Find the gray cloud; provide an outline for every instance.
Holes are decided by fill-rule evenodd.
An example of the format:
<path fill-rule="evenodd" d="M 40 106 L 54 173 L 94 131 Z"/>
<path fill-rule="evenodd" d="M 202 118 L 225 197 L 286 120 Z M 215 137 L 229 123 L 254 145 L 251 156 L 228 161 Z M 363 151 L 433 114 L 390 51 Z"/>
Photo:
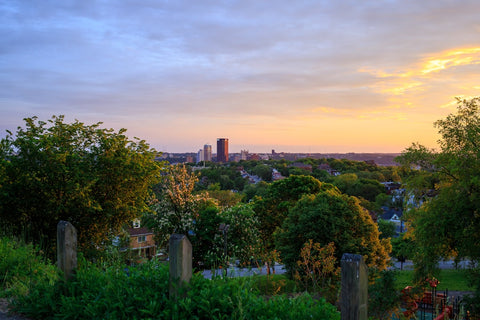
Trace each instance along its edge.
<path fill-rule="evenodd" d="M 220 117 L 234 114 L 238 117 L 247 116 L 307 114 L 315 107 L 367 110 L 389 105 L 388 97 L 368 89 L 379 80 L 373 75 L 358 70 L 368 68 L 378 70 L 395 71 L 416 63 L 427 55 L 458 47 L 478 45 L 480 26 L 478 15 L 480 4 L 476 1 L 394 1 L 146 1 L 20 1 L 8 0 L 0 4 L 0 105 L 2 112 L 1 127 L 21 112 L 51 111 L 56 114 L 69 112 L 91 116 L 97 114 L 125 120 L 139 113 L 155 116 L 202 117 L 207 109 Z"/>

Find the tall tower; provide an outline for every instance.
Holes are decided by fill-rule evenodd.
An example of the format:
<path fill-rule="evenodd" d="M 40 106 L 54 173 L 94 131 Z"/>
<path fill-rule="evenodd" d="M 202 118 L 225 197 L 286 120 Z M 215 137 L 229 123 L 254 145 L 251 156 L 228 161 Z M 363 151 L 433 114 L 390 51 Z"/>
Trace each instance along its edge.
<path fill-rule="evenodd" d="M 204 161 L 212 161 L 212 146 L 205 143 L 203 151 L 204 153 Z"/>
<path fill-rule="evenodd" d="M 217 141 L 217 162 L 225 163 L 228 162 L 229 158 L 228 153 L 228 139 L 224 138 L 218 138 Z"/>
<path fill-rule="evenodd" d="M 197 153 L 197 163 L 198 163 L 202 161 L 204 161 L 204 152 L 201 148 Z"/>

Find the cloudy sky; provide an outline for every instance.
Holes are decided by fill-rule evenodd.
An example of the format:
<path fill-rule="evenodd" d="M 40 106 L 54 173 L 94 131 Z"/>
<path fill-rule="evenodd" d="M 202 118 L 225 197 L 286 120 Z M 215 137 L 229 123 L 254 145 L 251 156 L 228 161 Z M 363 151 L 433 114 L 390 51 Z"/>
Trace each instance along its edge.
<path fill-rule="evenodd" d="M 480 95 L 480 1 L 413 0 L 251 1 L 112 0 L 94 1 L 2 0 L 0 5 L 0 137 L 24 124 L 22 118 L 34 116 L 46 121 L 53 115 L 64 115 L 69 122 L 77 119 L 88 124 L 102 121 L 105 128 L 127 128 L 127 135 L 144 139 L 161 152 L 195 152 L 208 142 L 216 152 L 216 138 L 229 137 L 231 153 L 246 149 L 252 152 L 360 152 L 400 152 L 415 141 L 434 148 L 438 136 L 432 122 L 456 111 L 454 98 Z"/>

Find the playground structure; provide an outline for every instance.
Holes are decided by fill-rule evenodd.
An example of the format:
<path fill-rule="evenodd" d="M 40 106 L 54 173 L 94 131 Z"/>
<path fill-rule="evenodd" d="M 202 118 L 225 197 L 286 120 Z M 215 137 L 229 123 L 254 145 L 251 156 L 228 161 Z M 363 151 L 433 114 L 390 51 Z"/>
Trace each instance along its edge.
<path fill-rule="evenodd" d="M 420 289 L 409 286 L 405 287 L 402 291 L 402 302 L 404 309 L 403 313 L 406 318 L 413 318 L 421 320 L 437 320 L 452 319 L 467 320 L 471 319 L 469 313 L 463 309 L 462 297 L 450 295 L 449 297 L 448 290 L 440 292 L 436 291 L 438 282 L 430 282 L 430 287 Z"/>

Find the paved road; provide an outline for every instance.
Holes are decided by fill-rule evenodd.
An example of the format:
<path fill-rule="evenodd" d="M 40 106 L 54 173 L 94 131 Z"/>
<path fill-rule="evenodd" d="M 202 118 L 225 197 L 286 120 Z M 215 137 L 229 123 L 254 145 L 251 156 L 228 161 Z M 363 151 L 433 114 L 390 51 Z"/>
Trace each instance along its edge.
<path fill-rule="evenodd" d="M 21 316 L 17 315 L 9 315 L 8 312 L 8 306 L 7 299 L 1 298 L 0 299 L 0 320 L 27 320 L 27 319 Z"/>
<path fill-rule="evenodd" d="M 264 265 L 262 268 L 247 268 L 229 267 L 226 273 L 227 277 L 239 277 L 257 275 L 267 275 L 267 269 Z M 225 269 L 218 269 L 214 271 L 216 272 L 212 272 L 212 270 L 205 270 L 201 273 L 205 276 L 204 277 L 209 279 L 212 278 L 212 275 L 220 276 L 225 274 Z M 286 271 L 283 265 L 277 264 L 275 266 L 275 274 L 284 274 Z"/>
<path fill-rule="evenodd" d="M 267 270 L 265 266 L 261 268 L 245 268 L 229 267 L 227 271 L 227 277 L 237 277 L 257 275 L 267 275 Z M 466 260 L 461 261 L 456 267 L 453 260 L 448 261 L 440 261 L 439 264 L 440 269 L 453 269 L 457 268 L 461 269 L 465 269 L 470 267 L 470 261 Z M 399 270 L 403 267 L 403 270 L 413 270 L 414 265 L 412 261 L 406 261 L 403 265 L 399 262 L 394 262 L 393 266 L 389 268 L 392 270 Z M 205 277 L 210 279 L 214 275 L 220 276 L 225 274 L 225 269 L 217 269 L 212 274 L 212 270 L 204 270 L 202 273 Z M 284 274 L 286 271 L 283 265 L 279 264 L 275 264 L 275 274 Z"/>
<path fill-rule="evenodd" d="M 455 268 L 462 269 L 466 269 L 470 267 L 471 262 L 468 260 L 462 260 L 456 267 L 453 260 L 448 260 L 450 261 L 440 261 L 439 264 L 440 269 L 457 269 Z M 413 270 L 414 265 L 412 261 L 406 261 L 403 265 L 403 270 Z M 393 267 L 389 269 L 393 269 L 400 270 L 401 268 L 401 263 L 399 262 L 395 262 Z"/>

